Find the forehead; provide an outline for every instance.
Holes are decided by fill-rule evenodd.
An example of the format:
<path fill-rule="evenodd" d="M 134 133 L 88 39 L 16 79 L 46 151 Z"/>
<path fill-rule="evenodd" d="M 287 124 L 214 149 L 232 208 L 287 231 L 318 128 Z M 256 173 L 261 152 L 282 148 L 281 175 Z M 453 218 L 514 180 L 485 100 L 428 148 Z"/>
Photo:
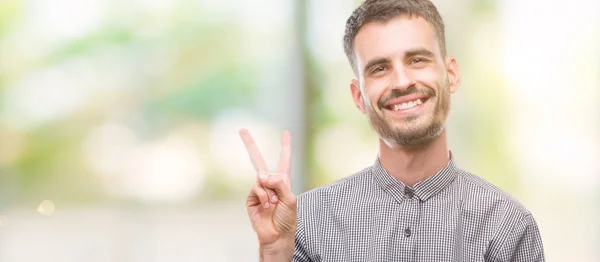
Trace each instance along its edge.
<path fill-rule="evenodd" d="M 362 26 L 357 35 L 354 41 L 355 54 L 357 58 L 357 62 L 360 64 L 364 63 L 374 57 L 387 57 L 401 55 L 406 51 L 420 48 L 424 48 L 440 56 L 440 51 L 436 33 L 432 25 L 423 18 L 414 16 L 410 17 L 406 16 L 401 16 L 385 22 L 370 22 Z"/>

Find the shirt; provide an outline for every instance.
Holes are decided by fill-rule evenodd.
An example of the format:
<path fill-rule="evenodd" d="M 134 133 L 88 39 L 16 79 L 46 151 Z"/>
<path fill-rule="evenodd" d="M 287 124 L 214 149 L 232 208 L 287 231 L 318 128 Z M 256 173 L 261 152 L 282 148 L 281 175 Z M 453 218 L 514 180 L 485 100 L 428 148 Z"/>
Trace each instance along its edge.
<path fill-rule="evenodd" d="M 530 212 L 516 200 L 503 191 L 475 175 L 457 168 L 451 156 L 448 165 L 436 174 L 410 188 L 387 173 L 378 160 L 370 167 L 326 186 L 303 193 L 298 198 L 298 225 L 296 233 L 293 261 L 299 262 L 318 261 L 386 261 L 470 261 L 544 261 L 544 253 L 540 234 L 536 223 Z"/>

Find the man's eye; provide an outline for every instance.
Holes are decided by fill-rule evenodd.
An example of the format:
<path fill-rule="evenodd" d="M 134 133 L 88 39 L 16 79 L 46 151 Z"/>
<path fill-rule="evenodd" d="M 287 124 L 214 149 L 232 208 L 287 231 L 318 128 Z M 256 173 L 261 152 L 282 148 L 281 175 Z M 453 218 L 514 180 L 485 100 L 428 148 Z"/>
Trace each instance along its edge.
<path fill-rule="evenodd" d="M 420 58 L 416 58 L 412 60 L 411 61 L 410 63 L 412 64 L 424 62 L 424 60 Z"/>
<path fill-rule="evenodd" d="M 374 68 L 372 72 L 375 73 L 381 72 L 386 70 L 386 68 L 382 66 L 377 66 L 379 67 Z"/>

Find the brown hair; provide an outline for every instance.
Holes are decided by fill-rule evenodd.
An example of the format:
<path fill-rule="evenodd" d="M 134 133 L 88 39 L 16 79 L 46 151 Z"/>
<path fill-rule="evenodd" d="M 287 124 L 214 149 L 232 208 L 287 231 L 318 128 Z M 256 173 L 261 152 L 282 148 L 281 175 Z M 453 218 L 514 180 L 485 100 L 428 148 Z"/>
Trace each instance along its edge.
<path fill-rule="evenodd" d="M 399 16 L 406 16 L 410 17 L 414 16 L 423 18 L 433 26 L 436 32 L 442 56 L 446 57 L 445 31 L 443 21 L 437 9 L 430 0 L 366 0 L 357 8 L 347 20 L 345 34 L 343 39 L 344 43 L 344 50 L 349 61 L 354 71 L 357 72 L 356 63 L 354 53 L 354 41 L 361 27 L 370 22 L 387 22 Z"/>

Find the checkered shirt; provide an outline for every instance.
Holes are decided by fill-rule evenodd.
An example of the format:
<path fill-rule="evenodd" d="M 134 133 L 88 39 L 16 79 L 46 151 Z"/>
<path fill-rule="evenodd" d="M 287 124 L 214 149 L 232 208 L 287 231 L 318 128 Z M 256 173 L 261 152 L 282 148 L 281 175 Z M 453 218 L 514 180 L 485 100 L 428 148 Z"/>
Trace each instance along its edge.
<path fill-rule="evenodd" d="M 544 261 L 543 245 L 537 225 L 530 212 L 516 200 L 501 190 L 475 175 L 459 169 L 451 158 L 446 167 L 433 176 L 411 187 L 390 176 L 377 160 L 374 165 L 329 185 L 303 193 L 298 198 L 298 223 L 293 261 L 299 262 L 312 261 L 338 261 L 342 262 L 361 261 L 411 261 Z"/>

